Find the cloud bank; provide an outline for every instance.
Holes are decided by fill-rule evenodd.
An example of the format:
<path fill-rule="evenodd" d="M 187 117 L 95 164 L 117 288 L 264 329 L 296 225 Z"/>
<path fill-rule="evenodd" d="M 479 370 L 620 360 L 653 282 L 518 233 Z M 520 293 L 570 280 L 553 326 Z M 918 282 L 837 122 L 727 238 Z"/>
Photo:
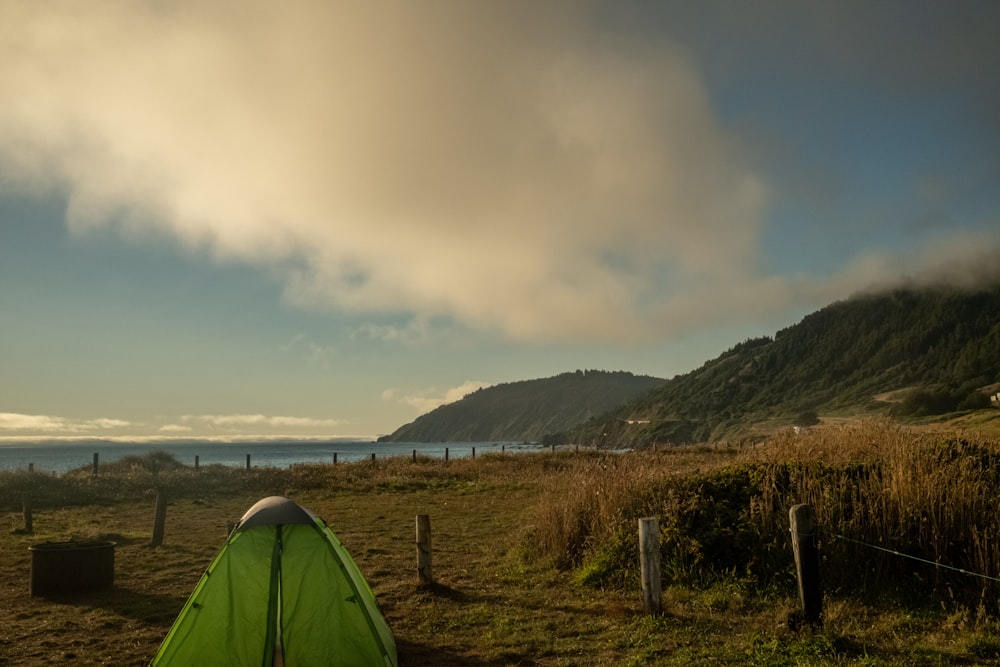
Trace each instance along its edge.
<path fill-rule="evenodd" d="M 440 406 L 461 400 L 467 395 L 480 389 L 490 387 L 492 383 L 474 380 L 467 380 L 458 386 L 446 389 L 443 391 L 438 388 L 431 388 L 414 394 L 410 393 L 401 395 L 396 389 L 390 388 L 383 391 L 382 398 L 389 401 L 394 401 L 412 407 L 419 414 L 425 414 Z"/>
<path fill-rule="evenodd" d="M 59 416 L 0 412 L 0 440 L 16 440 L 29 436 L 47 436 L 58 438 L 81 436 L 109 438 L 122 437 L 144 439 L 150 436 L 137 436 L 133 434 L 154 432 L 164 435 L 196 434 L 199 438 L 214 435 L 225 436 L 242 433 L 248 437 L 269 437 L 277 435 L 322 434 L 343 426 L 349 422 L 337 419 L 276 415 L 250 414 L 187 415 L 179 418 L 178 422 L 157 425 L 109 418 L 78 419 Z M 123 432 L 132 434 L 124 437 Z"/>
<path fill-rule="evenodd" d="M 630 40 L 600 30 L 590 3 L 244 3 L 4 3 L 0 11 L 0 172 L 7 187 L 65 194 L 70 225 L 77 230 L 109 225 L 131 235 L 175 238 L 194 251 L 269 268 L 284 281 L 286 298 L 298 305 L 364 315 L 406 315 L 418 323 L 440 318 L 516 340 L 623 340 L 664 336 L 797 304 L 815 304 L 865 286 L 852 269 L 824 280 L 768 277 L 758 257 L 763 226 L 774 194 L 736 137 L 720 122 L 690 54 L 662 40 Z M 866 266 L 879 279 L 893 262 L 874 259 Z"/>
<path fill-rule="evenodd" d="M 104 418 L 86 419 L 74 419 L 56 416 L 15 413 L 0 413 L 0 432 L 63 433 L 79 433 L 119 429 L 129 426 L 130 422 L 117 419 Z"/>
<path fill-rule="evenodd" d="M 272 429 L 302 429 L 331 428 L 344 425 L 345 421 L 334 419 L 323 419 L 307 417 L 283 416 L 273 416 L 258 414 L 229 414 L 225 415 L 189 415 L 182 417 L 182 428 L 186 424 L 196 424 L 210 428 L 231 429 L 263 428 Z"/>

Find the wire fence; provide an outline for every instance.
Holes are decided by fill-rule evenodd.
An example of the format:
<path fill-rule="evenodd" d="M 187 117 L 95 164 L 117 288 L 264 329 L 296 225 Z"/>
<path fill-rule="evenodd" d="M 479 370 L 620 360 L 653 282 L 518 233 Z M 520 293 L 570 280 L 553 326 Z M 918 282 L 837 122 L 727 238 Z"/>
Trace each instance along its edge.
<path fill-rule="evenodd" d="M 1000 582 L 1000 578 L 941 563 L 896 550 L 864 542 L 841 534 L 823 531 L 830 537 L 871 549 L 930 565 L 936 568 L 947 570 L 974 577 L 996 582 Z"/>

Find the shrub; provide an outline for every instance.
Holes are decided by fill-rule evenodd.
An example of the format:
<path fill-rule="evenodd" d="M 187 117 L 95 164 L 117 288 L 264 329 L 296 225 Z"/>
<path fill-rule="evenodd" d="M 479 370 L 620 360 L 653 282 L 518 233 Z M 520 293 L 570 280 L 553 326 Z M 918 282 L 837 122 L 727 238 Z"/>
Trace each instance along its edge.
<path fill-rule="evenodd" d="M 614 463 L 595 462 L 570 474 L 565 488 L 554 489 L 539 507 L 538 544 L 561 568 L 582 568 L 578 579 L 587 584 L 627 586 L 636 579 L 636 520 L 643 516 L 659 517 L 661 534 L 661 561 L 665 583 L 706 584 L 725 576 L 738 576 L 760 589 L 793 580 L 787 511 L 798 502 L 813 505 L 820 530 L 823 576 L 827 588 L 862 594 L 938 593 L 941 598 L 970 603 L 995 597 L 992 582 L 933 566 L 934 562 L 996 578 L 1000 572 L 1000 553 L 996 547 L 1000 525 L 994 506 L 1000 482 L 1000 444 L 996 440 L 949 438 L 908 430 L 888 422 L 871 422 L 848 428 L 821 427 L 802 437 L 782 433 L 752 451 L 740 455 L 735 464 L 686 475 L 671 474 L 672 456 L 629 455 Z M 901 557 L 889 551 L 907 554 L 923 561 Z"/>

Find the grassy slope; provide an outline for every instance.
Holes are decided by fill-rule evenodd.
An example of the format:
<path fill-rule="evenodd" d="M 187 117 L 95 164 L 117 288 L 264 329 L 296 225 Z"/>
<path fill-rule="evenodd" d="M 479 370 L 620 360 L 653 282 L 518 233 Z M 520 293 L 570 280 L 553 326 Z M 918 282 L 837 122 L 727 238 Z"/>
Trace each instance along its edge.
<path fill-rule="evenodd" d="M 408 460 L 330 466 L 322 471 L 322 484 L 308 483 L 280 470 L 253 482 L 254 491 L 222 494 L 215 484 L 177 498 L 169 505 L 165 546 L 149 548 L 153 502 L 146 496 L 108 504 L 36 508 L 34 535 L 18 534 L 22 516 L 9 502 L 4 508 L 6 538 L 0 542 L 0 605 L 5 611 L 0 631 L 0 665 L 97 664 L 146 665 L 194 585 L 223 542 L 225 527 L 262 495 L 283 492 L 316 511 L 330 523 L 366 575 L 396 635 L 401 665 L 497 666 L 502 665 L 847 665 L 977 664 L 1000 665 L 1000 630 L 990 621 L 973 622 L 970 613 L 874 607 L 832 597 L 827 603 L 825 630 L 795 635 L 779 624 L 795 605 L 793 589 L 762 597 L 748 593 L 734 580 L 703 589 L 667 588 L 664 615 L 654 618 L 643 614 L 638 591 L 595 590 L 578 585 L 573 575 L 531 555 L 541 497 L 556 497 L 589 455 L 566 452 L 411 464 Z M 117 542 L 116 587 L 108 592 L 61 600 L 30 598 L 27 593 L 30 543 L 71 538 L 110 538 Z M 634 454 L 642 465 L 667 467 L 676 474 L 717 467 L 738 456 L 735 451 L 662 451 Z M 419 587 L 415 572 L 414 516 L 431 514 L 436 588 Z"/>
<path fill-rule="evenodd" d="M 788 427 L 801 415 L 812 411 L 825 418 L 875 414 L 928 415 L 983 406 L 986 389 L 1000 378 L 1000 285 L 978 291 L 899 289 L 890 293 L 862 295 L 828 305 L 768 338 L 750 339 L 733 347 L 691 372 L 671 378 L 664 386 L 625 404 L 620 408 L 571 429 L 568 441 L 584 444 L 621 443 L 643 446 L 652 442 L 686 443 L 751 437 L 770 432 L 774 426 Z M 930 396 L 905 402 L 910 390 L 918 390 Z M 629 420 L 641 420 L 648 423 L 626 425 Z"/>
<path fill-rule="evenodd" d="M 536 441 L 549 434 L 563 431 L 594 416 L 603 414 L 633 398 L 664 384 L 665 380 L 646 376 L 636 376 L 626 372 L 578 371 L 548 378 L 500 384 L 475 391 L 458 401 L 441 406 L 398 429 L 392 434 L 380 439 L 389 441 L 438 442 Z"/>

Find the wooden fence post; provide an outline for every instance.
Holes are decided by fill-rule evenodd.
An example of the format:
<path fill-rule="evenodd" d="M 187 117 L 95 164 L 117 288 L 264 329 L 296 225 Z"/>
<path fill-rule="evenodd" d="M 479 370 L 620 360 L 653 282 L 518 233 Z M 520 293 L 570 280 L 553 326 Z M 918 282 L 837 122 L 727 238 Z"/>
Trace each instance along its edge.
<path fill-rule="evenodd" d="M 195 470 L 199 470 L 200 456 L 198 455 L 195 456 L 194 466 Z"/>
<path fill-rule="evenodd" d="M 416 533 L 417 563 L 418 575 L 421 582 L 425 584 L 433 584 L 432 563 L 432 553 L 431 530 L 430 519 L 429 515 L 416 515 Z"/>
<path fill-rule="evenodd" d="M 445 454 L 444 458 L 445 462 L 448 462 L 449 458 L 449 448 L 446 447 L 445 450 Z"/>
<path fill-rule="evenodd" d="M 800 601 L 802 606 L 802 622 L 822 626 L 822 594 L 819 569 L 819 556 L 815 538 L 816 521 L 814 512 L 809 505 L 799 504 L 792 507 L 789 512 L 793 552 L 795 559 Z"/>
<path fill-rule="evenodd" d="M 471 454 L 471 458 L 474 460 L 476 456 L 476 448 L 474 447 L 472 447 Z"/>
<path fill-rule="evenodd" d="M 376 461 L 376 454 L 373 452 L 371 455 L 371 461 L 374 462 Z"/>
<path fill-rule="evenodd" d="M 337 464 L 338 460 L 338 454 L 339 453 L 335 452 L 333 454 L 333 464 Z"/>
<path fill-rule="evenodd" d="M 151 546 L 155 547 L 161 545 L 163 541 L 165 524 L 167 499 L 164 492 L 158 490 L 155 500 L 154 522 Z"/>
<path fill-rule="evenodd" d="M 98 477 L 99 459 L 99 453 L 95 452 L 93 455 L 92 473 L 94 477 Z"/>
<path fill-rule="evenodd" d="M 246 454 L 246 469 L 249 470 L 251 469 L 251 454 L 247 453 L 249 454 Z"/>
<path fill-rule="evenodd" d="M 29 462 L 28 466 L 28 470 L 29 474 L 33 474 L 34 472 L 34 464 L 33 462 Z"/>
<path fill-rule="evenodd" d="M 33 524 L 32 505 L 30 496 L 26 494 L 23 498 L 23 510 L 24 532 L 28 534 L 33 534 Z"/>
<path fill-rule="evenodd" d="M 417 451 L 418 450 L 414 449 L 412 451 L 412 462 L 415 463 L 416 463 L 417 459 Z"/>
<path fill-rule="evenodd" d="M 639 518 L 640 566 L 644 606 L 647 612 L 651 614 L 659 613 L 662 609 L 662 593 L 658 522 L 657 518 Z"/>

